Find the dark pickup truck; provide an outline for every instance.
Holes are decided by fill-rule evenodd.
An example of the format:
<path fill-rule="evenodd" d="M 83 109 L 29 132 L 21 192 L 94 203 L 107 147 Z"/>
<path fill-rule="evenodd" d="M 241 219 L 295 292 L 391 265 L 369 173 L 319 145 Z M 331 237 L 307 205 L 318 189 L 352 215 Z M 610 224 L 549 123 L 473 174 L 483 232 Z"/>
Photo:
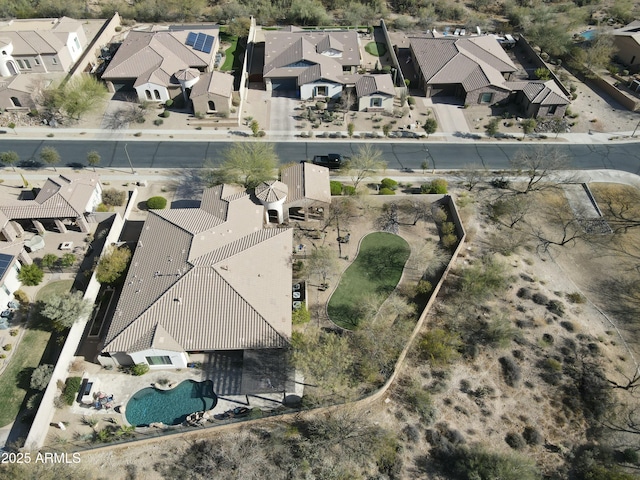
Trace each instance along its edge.
<path fill-rule="evenodd" d="M 326 155 L 318 155 L 314 156 L 312 163 L 318 165 L 326 167 L 330 169 L 338 169 L 342 167 L 343 163 L 347 158 L 339 154 L 330 154 Z"/>

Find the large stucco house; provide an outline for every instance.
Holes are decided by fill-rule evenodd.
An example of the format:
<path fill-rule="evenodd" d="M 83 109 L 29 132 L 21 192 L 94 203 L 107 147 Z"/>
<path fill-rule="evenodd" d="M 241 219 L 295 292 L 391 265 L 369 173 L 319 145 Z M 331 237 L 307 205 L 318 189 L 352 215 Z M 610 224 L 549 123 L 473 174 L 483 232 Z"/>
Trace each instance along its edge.
<path fill-rule="evenodd" d="M 630 71 L 634 73 L 640 71 L 640 20 L 636 20 L 623 27 L 612 32 L 614 44 L 616 48 L 616 54 L 621 63 L 627 66 Z"/>

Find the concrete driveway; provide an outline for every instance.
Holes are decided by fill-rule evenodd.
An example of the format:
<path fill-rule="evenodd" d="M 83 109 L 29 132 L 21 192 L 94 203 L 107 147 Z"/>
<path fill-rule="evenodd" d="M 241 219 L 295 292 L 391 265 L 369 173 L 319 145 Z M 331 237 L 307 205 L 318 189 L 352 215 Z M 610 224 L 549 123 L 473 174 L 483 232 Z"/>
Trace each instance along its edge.
<path fill-rule="evenodd" d="M 295 127 L 295 123 L 293 117 L 294 109 L 299 101 L 300 100 L 292 96 L 296 93 L 294 92 L 290 95 L 282 95 L 272 96 L 270 99 L 270 115 L 269 130 L 277 135 L 280 132 L 284 133 L 294 131 Z"/>
<path fill-rule="evenodd" d="M 455 98 L 443 97 L 441 98 L 415 98 L 419 101 L 422 100 L 425 106 L 433 109 L 438 123 L 438 130 L 450 134 L 458 132 L 461 133 L 471 133 L 465 118 L 460 101 Z"/>

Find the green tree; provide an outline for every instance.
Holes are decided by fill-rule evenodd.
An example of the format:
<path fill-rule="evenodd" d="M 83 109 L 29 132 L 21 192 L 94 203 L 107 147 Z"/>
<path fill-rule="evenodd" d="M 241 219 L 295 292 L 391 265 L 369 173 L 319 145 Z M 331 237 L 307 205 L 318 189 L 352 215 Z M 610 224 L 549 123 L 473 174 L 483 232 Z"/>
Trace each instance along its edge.
<path fill-rule="evenodd" d="M 444 366 L 451 363 L 460 356 L 459 349 L 462 345 L 460 337 L 458 333 L 452 332 L 439 328 L 435 328 L 426 333 L 418 342 L 417 347 L 420 355 L 427 359 L 435 366 Z"/>
<path fill-rule="evenodd" d="M 214 170 L 209 170 L 204 173 L 205 182 L 210 186 L 225 183 L 232 183 L 241 185 L 246 188 L 254 188 L 262 182 L 274 179 L 276 170 L 279 160 L 272 144 L 264 143 L 249 143 L 241 142 L 229 147 L 224 153 L 225 160 L 219 168 Z"/>
<path fill-rule="evenodd" d="M 382 151 L 367 143 L 359 147 L 358 151 L 347 164 L 348 171 L 354 186 L 356 189 L 361 182 L 379 170 L 385 170 L 387 165 L 386 161 L 382 157 Z"/>
<path fill-rule="evenodd" d="M 103 83 L 98 80 L 94 77 L 89 75 L 82 75 L 74 78 L 67 82 L 47 88 L 42 93 L 40 101 L 48 117 L 62 121 L 66 119 L 79 120 L 86 114 L 96 110 L 101 106 L 106 99 L 107 94 L 107 90 Z"/>
<path fill-rule="evenodd" d="M 78 291 L 74 292 L 48 296 L 42 303 L 42 307 L 39 312 L 43 317 L 51 322 L 54 329 L 58 331 L 62 331 L 69 328 L 78 320 L 89 315 L 92 309 L 92 305 L 88 301 L 84 300 L 82 292 Z"/>
<path fill-rule="evenodd" d="M 15 171 L 15 166 L 20 160 L 20 158 L 16 151 L 6 151 L 1 153 L 0 154 L 0 163 L 8 166 L 12 166 L 14 173 Z"/>
<path fill-rule="evenodd" d="M 601 34 L 600 32 L 587 48 L 586 62 L 588 67 L 592 69 L 596 68 L 604 68 L 609 65 L 616 50 L 614 43 L 613 36 L 609 34 Z"/>
<path fill-rule="evenodd" d="M 521 124 L 523 131 L 523 138 L 527 135 L 532 133 L 534 132 L 537 125 L 537 121 L 533 118 L 529 118 L 522 121 Z"/>
<path fill-rule="evenodd" d="M 329 22 L 329 17 L 323 4 L 318 0 L 293 0 L 288 10 L 287 17 L 291 24 L 302 25 L 327 25 Z"/>
<path fill-rule="evenodd" d="M 438 127 L 437 121 L 433 118 L 427 118 L 424 123 L 423 128 L 426 134 L 428 139 L 431 134 L 435 133 Z"/>
<path fill-rule="evenodd" d="M 23 285 L 30 286 L 34 286 L 39 285 L 42 281 L 44 274 L 42 270 L 38 265 L 34 264 L 24 265 L 20 270 L 18 274 L 18 278 Z"/>
<path fill-rule="evenodd" d="M 17 133 L 15 129 L 16 128 L 16 124 L 13 122 L 9 122 L 7 125 L 7 127 L 13 130 L 15 135 L 17 135 Z"/>
<path fill-rule="evenodd" d="M 87 161 L 88 165 L 92 166 L 94 173 L 96 170 L 96 166 L 100 163 L 101 159 L 101 158 L 100 154 L 96 151 L 95 150 L 87 153 Z"/>
<path fill-rule="evenodd" d="M 352 138 L 354 134 L 355 130 L 355 124 L 350 122 L 350 123 L 347 124 L 347 131 L 349 138 Z"/>
<path fill-rule="evenodd" d="M 545 81 L 550 79 L 550 71 L 546 68 L 542 67 L 535 69 L 534 74 L 537 79 Z"/>
<path fill-rule="evenodd" d="M 61 257 L 60 261 L 60 265 L 63 267 L 69 267 L 73 266 L 76 261 L 76 256 L 72 253 L 66 253 Z"/>
<path fill-rule="evenodd" d="M 131 258 L 131 251 L 125 246 L 122 247 L 110 249 L 100 260 L 96 269 L 96 279 L 103 284 L 114 284 L 119 280 L 126 269 Z"/>
<path fill-rule="evenodd" d="M 31 376 L 30 383 L 30 387 L 34 390 L 45 390 L 48 385 L 52 375 L 54 369 L 54 365 L 44 364 L 37 367 L 33 372 Z"/>
<path fill-rule="evenodd" d="M 52 167 L 57 173 L 56 165 L 62 160 L 57 150 L 53 147 L 47 147 L 42 148 L 40 152 L 40 159 L 47 165 Z"/>
<path fill-rule="evenodd" d="M 499 129 L 499 119 L 497 118 L 492 118 L 486 126 L 486 132 L 488 136 L 493 137 L 498 133 Z"/>
<path fill-rule="evenodd" d="M 160 210 L 165 208 L 167 204 L 167 200 L 165 197 L 159 196 L 153 196 L 155 197 L 150 197 L 146 202 L 147 208 L 151 210 Z"/>
<path fill-rule="evenodd" d="M 238 17 L 232 18 L 227 27 L 227 34 L 241 38 L 247 37 L 250 28 L 251 22 L 249 17 L 244 16 L 242 17 Z"/>

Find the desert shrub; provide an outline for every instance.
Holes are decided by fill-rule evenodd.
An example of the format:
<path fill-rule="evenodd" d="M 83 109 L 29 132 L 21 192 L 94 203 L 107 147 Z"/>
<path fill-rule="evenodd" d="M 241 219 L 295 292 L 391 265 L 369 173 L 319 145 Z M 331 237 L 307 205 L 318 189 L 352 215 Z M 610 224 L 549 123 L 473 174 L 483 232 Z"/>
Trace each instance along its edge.
<path fill-rule="evenodd" d="M 379 193 L 379 195 L 395 195 L 395 194 L 394 190 L 387 188 L 380 188 Z"/>
<path fill-rule="evenodd" d="M 102 195 L 102 203 L 108 206 L 121 206 L 124 204 L 126 197 L 126 192 L 112 188 L 103 190 Z"/>
<path fill-rule="evenodd" d="M 521 287 L 518 291 L 516 295 L 520 298 L 525 299 L 531 299 L 532 297 L 531 290 L 525 287 Z"/>
<path fill-rule="evenodd" d="M 418 428 L 413 425 L 409 424 L 404 427 L 402 431 L 405 438 L 408 442 L 413 443 L 418 443 L 420 439 L 420 432 Z"/>
<path fill-rule="evenodd" d="M 548 296 L 547 298 L 544 294 L 538 293 L 536 293 L 532 295 L 531 299 L 532 299 L 534 303 L 541 305 L 547 305 L 549 301 Z"/>
<path fill-rule="evenodd" d="M 553 372 L 561 372 L 562 370 L 562 363 L 555 359 L 551 358 L 548 358 L 543 361 L 543 367 L 547 370 Z"/>
<path fill-rule="evenodd" d="M 481 262 L 464 269 L 460 284 L 461 291 L 468 297 L 478 299 L 484 299 L 493 295 L 506 289 L 509 283 L 509 279 L 506 273 L 504 265 L 490 256 L 484 256 Z"/>
<path fill-rule="evenodd" d="M 442 243 L 445 248 L 451 250 L 453 250 L 455 246 L 456 246 L 458 241 L 458 237 L 454 234 L 447 234 L 449 235 L 444 235 L 442 238 Z"/>
<path fill-rule="evenodd" d="M 574 332 L 575 330 L 575 326 L 572 322 L 568 321 L 563 321 L 561 322 L 560 323 L 561 327 L 563 327 L 566 331 L 570 332 Z"/>
<path fill-rule="evenodd" d="M 511 448 L 515 450 L 520 450 L 522 449 L 527 445 L 524 439 L 519 433 L 513 432 L 509 432 L 505 437 L 505 441 Z"/>
<path fill-rule="evenodd" d="M 554 342 L 555 341 L 553 336 L 551 334 L 547 333 L 545 333 L 544 335 L 543 333 L 542 339 L 543 343 L 550 345 L 552 345 Z"/>
<path fill-rule="evenodd" d="M 555 300 L 551 300 L 547 305 L 547 309 L 552 313 L 560 317 L 564 316 L 564 305 L 561 301 Z"/>
<path fill-rule="evenodd" d="M 427 295 L 431 293 L 433 289 L 432 283 L 426 280 L 420 280 L 417 285 L 415 290 L 417 295 Z"/>
<path fill-rule="evenodd" d="M 11 351 L 12 349 L 12 344 L 6 344 L 3 346 L 3 350 L 6 351 Z"/>
<path fill-rule="evenodd" d="M 408 408 L 418 414 L 425 425 L 432 424 L 435 419 L 436 412 L 430 393 L 420 386 L 419 382 L 411 382 L 404 390 L 402 397 Z"/>
<path fill-rule="evenodd" d="M 407 98 L 407 104 L 410 106 L 412 106 L 416 104 L 416 101 L 414 97 L 410 96 L 408 97 Z"/>
<path fill-rule="evenodd" d="M 170 108 L 174 103 L 175 102 L 171 99 L 169 99 L 165 101 L 165 106 L 166 108 Z"/>
<path fill-rule="evenodd" d="M 421 185 L 420 189 L 421 193 L 426 194 L 446 194 L 448 185 L 447 181 L 444 179 L 435 179 L 432 181 Z"/>
<path fill-rule="evenodd" d="M 165 208 L 167 203 L 167 199 L 165 197 L 159 196 L 155 196 L 150 198 L 149 198 L 146 203 L 148 208 L 151 209 L 163 209 Z"/>
<path fill-rule="evenodd" d="M 27 305 L 30 301 L 28 295 L 22 290 L 16 290 L 13 294 L 14 298 L 22 305 Z"/>
<path fill-rule="evenodd" d="M 18 335 L 19 333 L 18 329 L 15 328 L 10 330 L 9 334 L 14 337 Z"/>
<path fill-rule="evenodd" d="M 170 115 L 170 111 L 166 110 L 164 110 L 161 114 L 162 117 L 164 118 L 168 118 Z"/>
<path fill-rule="evenodd" d="M 380 184 L 381 188 L 387 188 L 391 190 L 396 190 L 398 187 L 398 182 L 390 178 L 385 178 L 381 180 Z"/>
<path fill-rule="evenodd" d="M 343 188 L 343 194 L 346 195 L 351 196 L 356 195 L 356 189 L 354 186 L 348 185 L 344 185 Z"/>
<path fill-rule="evenodd" d="M 521 369 L 514 360 L 508 357 L 500 357 L 499 359 L 502 369 L 503 378 L 508 385 L 512 387 L 516 387 L 519 385 L 522 376 Z"/>
<path fill-rule="evenodd" d="M 447 235 L 455 233 L 455 224 L 452 222 L 443 222 L 440 228 L 443 235 Z"/>
<path fill-rule="evenodd" d="M 79 392 L 82 381 L 82 377 L 69 377 L 66 381 L 64 387 L 63 392 L 61 396 L 63 401 L 67 405 L 72 405 Z"/>
<path fill-rule="evenodd" d="M 44 364 L 39 366 L 35 369 L 31 375 L 30 382 L 30 387 L 35 390 L 45 390 L 51 378 L 55 366 L 48 364 Z"/>
<path fill-rule="evenodd" d="M 574 293 L 570 293 L 566 294 L 566 298 L 570 303 L 581 304 L 586 302 L 586 297 L 580 293 L 578 292 L 572 292 Z"/>
<path fill-rule="evenodd" d="M 104 204 L 105 203 L 100 203 L 96 208 L 96 212 L 107 212 L 111 211 L 112 207 L 109 206 Z"/>
<path fill-rule="evenodd" d="M 541 433 L 536 427 L 526 426 L 522 434 L 522 435 L 527 444 L 531 446 L 539 445 L 543 443 L 544 441 L 543 435 Z"/>
<path fill-rule="evenodd" d="M 136 364 L 130 367 L 130 373 L 135 376 L 140 376 L 145 374 L 149 372 L 150 369 L 148 364 L 143 363 L 139 364 Z"/>
<path fill-rule="evenodd" d="M 417 345 L 419 355 L 429 360 L 431 364 L 437 366 L 449 364 L 460 356 L 459 349 L 462 344 L 460 337 L 458 333 L 445 330 L 440 328 L 436 328 L 426 333 L 419 341 Z"/>
<path fill-rule="evenodd" d="M 342 192 L 343 186 L 341 182 L 332 180 L 331 182 L 330 180 L 330 192 L 332 196 L 337 196 L 342 194 Z"/>
<path fill-rule="evenodd" d="M 164 119 L 155 119 L 153 122 L 154 125 L 156 126 L 160 126 L 164 123 L 163 120 Z"/>

